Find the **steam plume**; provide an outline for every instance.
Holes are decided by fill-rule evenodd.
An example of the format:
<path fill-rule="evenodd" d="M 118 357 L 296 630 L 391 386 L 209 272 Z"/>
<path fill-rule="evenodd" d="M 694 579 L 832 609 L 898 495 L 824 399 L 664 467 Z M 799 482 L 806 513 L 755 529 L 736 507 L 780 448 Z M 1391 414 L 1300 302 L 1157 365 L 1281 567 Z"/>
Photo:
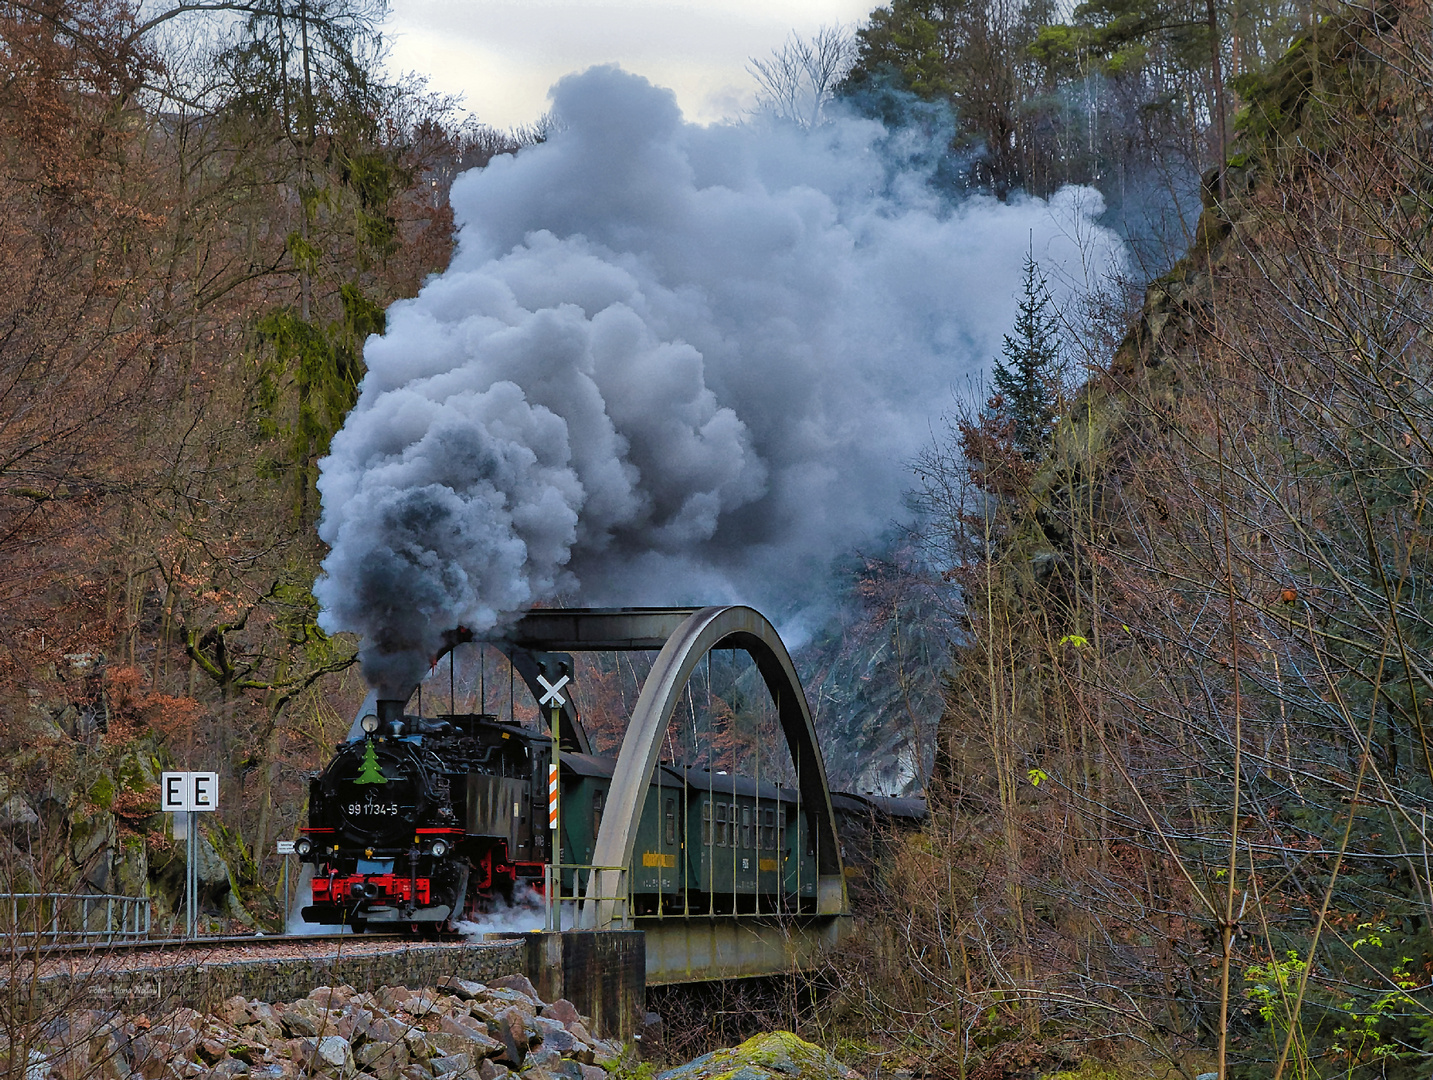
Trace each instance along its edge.
<path fill-rule="evenodd" d="M 384 695 L 407 695 L 447 628 L 459 623 L 484 634 L 535 602 L 561 595 L 603 605 L 742 601 L 778 607 L 815 582 L 833 554 L 870 540 L 898 515 L 908 462 L 961 377 L 989 362 L 1011 322 L 1026 244 L 1056 278 L 1111 268 L 1120 258 L 1118 240 L 1090 222 L 1102 204 L 1087 188 L 1007 205 L 979 197 L 952 208 L 933 195 L 920 165 L 895 161 L 887 132 L 877 123 L 850 118 L 808 133 L 779 127 L 687 125 L 670 92 L 612 66 L 563 78 L 551 92 L 561 129 L 547 142 L 462 175 L 451 190 L 459 243 L 450 268 L 389 310 L 386 335 L 369 339 L 360 398 L 322 465 L 320 535 L 332 548 L 316 588 L 326 629 L 361 633 L 365 675 Z"/>

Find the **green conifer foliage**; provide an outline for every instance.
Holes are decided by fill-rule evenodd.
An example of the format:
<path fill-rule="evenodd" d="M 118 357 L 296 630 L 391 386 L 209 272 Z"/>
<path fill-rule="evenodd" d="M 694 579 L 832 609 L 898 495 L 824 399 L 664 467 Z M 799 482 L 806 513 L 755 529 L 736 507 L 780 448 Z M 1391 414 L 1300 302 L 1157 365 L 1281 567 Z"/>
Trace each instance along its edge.
<path fill-rule="evenodd" d="M 364 756 L 358 777 L 354 780 L 354 784 L 385 784 L 389 781 L 383 774 L 378 764 L 372 740 L 366 740 Z"/>
<path fill-rule="evenodd" d="M 1012 335 L 1004 335 L 1002 350 L 1004 359 L 994 361 L 993 384 L 1002 400 L 1004 413 L 1013 423 L 1013 441 L 1020 454 L 1028 460 L 1038 456 L 1046 447 L 1056 417 L 1061 385 L 1060 359 L 1056 320 L 1046 280 L 1031 254 L 1027 253 L 1018 315 Z"/>

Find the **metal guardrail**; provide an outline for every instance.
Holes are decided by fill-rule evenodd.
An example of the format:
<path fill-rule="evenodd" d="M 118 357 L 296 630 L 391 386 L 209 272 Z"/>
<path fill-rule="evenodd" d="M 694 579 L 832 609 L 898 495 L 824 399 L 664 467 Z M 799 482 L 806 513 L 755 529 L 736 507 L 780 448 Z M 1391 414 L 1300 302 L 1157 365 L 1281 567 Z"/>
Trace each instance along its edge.
<path fill-rule="evenodd" d="M 0 928 L 0 940 L 38 941 L 53 944 L 72 942 L 126 942 L 148 939 L 151 928 L 150 898 L 130 897 L 110 894 L 40 893 L 0 893 L 0 910 L 8 920 L 8 925 Z"/>
<path fill-rule="evenodd" d="M 557 866 L 548 863 L 544 868 L 545 929 L 553 932 L 562 930 L 562 903 L 573 903 L 579 907 L 578 925 L 584 925 L 580 907 L 588 903 L 612 902 L 620 925 L 626 925 L 631 908 L 628 867 L 564 863 Z M 598 871 L 615 873 L 617 884 L 612 894 L 590 895 L 588 889 L 592 875 Z M 567 895 L 562 894 L 562 871 L 573 871 L 573 894 Z M 604 872 L 598 877 L 599 881 L 610 880 Z"/>

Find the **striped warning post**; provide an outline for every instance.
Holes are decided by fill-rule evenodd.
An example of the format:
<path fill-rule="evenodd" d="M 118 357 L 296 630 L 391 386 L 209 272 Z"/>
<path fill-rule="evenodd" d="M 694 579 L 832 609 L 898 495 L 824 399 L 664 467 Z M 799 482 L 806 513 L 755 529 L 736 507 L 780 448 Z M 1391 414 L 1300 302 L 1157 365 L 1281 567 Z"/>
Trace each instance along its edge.
<path fill-rule="evenodd" d="M 549 828 L 553 830 L 557 829 L 558 815 L 558 766 L 554 764 L 549 765 L 549 791 L 548 796 L 549 818 Z"/>

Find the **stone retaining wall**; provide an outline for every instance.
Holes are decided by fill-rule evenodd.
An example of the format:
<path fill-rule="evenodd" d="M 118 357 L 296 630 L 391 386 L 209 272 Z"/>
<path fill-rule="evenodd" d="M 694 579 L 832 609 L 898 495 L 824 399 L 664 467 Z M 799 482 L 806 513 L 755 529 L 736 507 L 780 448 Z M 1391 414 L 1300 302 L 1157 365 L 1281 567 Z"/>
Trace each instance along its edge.
<path fill-rule="evenodd" d="M 522 940 L 502 940 L 466 945 L 403 944 L 385 952 L 345 955 L 341 949 L 330 955 L 296 959 L 251 959 L 224 963 L 198 962 L 191 965 L 123 970 L 86 970 L 48 976 L 38 981 L 36 990 L 45 1012 L 80 1007 L 117 1009 L 130 1014 L 147 1012 L 153 1015 L 182 1006 L 208 1012 L 233 995 L 271 1003 L 292 1001 L 306 996 L 314 987 L 347 984 L 365 992 L 385 985 L 417 988 L 434 986 L 445 976 L 486 983 L 504 975 L 525 973 L 528 949 Z"/>

